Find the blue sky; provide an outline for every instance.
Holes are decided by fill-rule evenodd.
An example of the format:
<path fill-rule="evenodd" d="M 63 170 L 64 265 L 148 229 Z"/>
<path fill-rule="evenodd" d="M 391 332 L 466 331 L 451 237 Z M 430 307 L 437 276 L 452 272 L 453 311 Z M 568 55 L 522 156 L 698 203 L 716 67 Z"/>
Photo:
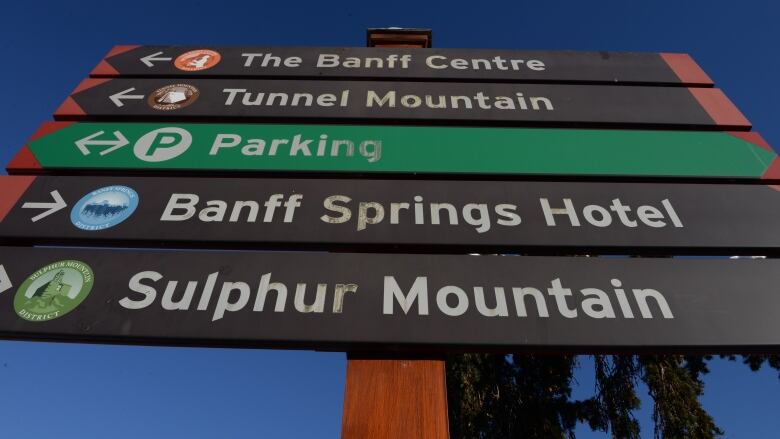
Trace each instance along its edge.
<path fill-rule="evenodd" d="M 197 0 L 184 2 L 144 1 L 13 2 L 4 4 L 0 18 L 1 76 L 0 87 L 0 163 L 6 163 L 42 121 L 49 120 L 54 109 L 114 44 L 192 44 L 364 46 L 366 28 L 392 26 L 432 28 L 435 47 L 467 47 L 690 52 L 771 144 L 780 145 L 778 117 L 780 62 L 778 55 L 780 4 L 770 1 L 653 1 L 369 2 L 209 2 Z M 74 437 L 154 438 L 259 437 L 327 438 L 339 436 L 346 359 L 343 354 L 249 350 L 162 348 L 0 342 L 0 420 L 5 438 Z M 775 370 L 752 373 L 740 363 L 715 361 L 703 401 L 729 437 L 775 437 L 780 429 L 780 381 Z M 578 396 L 593 390 L 591 361 L 583 357 Z M 640 414 L 646 437 L 651 437 L 650 404 L 646 399 Z M 580 428 L 578 437 L 605 437 Z"/>

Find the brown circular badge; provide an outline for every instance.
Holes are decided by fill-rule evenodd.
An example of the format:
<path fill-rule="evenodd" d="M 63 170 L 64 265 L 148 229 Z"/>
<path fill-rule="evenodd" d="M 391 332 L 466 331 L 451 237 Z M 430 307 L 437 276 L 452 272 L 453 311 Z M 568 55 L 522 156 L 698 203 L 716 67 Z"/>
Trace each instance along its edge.
<path fill-rule="evenodd" d="M 200 92 L 196 87 L 186 84 L 172 84 L 159 88 L 149 95 L 147 102 L 153 109 L 163 111 L 171 111 L 186 107 L 195 102 L 199 96 Z"/>
<path fill-rule="evenodd" d="M 178 69 L 185 71 L 199 71 L 208 69 L 219 63 L 221 59 L 221 55 L 216 51 L 205 49 L 200 49 L 187 52 L 177 57 L 174 64 Z"/>

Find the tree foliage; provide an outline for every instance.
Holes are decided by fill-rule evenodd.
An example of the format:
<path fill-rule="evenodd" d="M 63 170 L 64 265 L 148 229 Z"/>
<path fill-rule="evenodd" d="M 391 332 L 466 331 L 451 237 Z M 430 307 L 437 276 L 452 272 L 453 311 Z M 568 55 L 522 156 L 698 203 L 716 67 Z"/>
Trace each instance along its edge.
<path fill-rule="evenodd" d="M 640 429 L 639 425 L 632 412 L 640 407 L 640 400 L 636 393 L 635 388 L 640 369 L 637 359 L 632 356 L 595 356 L 596 394 L 594 400 L 595 411 L 589 416 L 589 423 L 593 430 L 612 431 L 613 437 L 630 439 L 639 438 Z"/>
<path fill-rule="evenodd" d="M 676 356 L 594 355 L 595 390 L 592 397 L 582 400 L 572 400 L 572 387 L 577 361 L 575 356 L 527 355 L 465 354 L 451 357 L 447 360 L 450 430 L 452 439 L 513 438 L 575 438 L 574 430 L 578 422 L 586 423 L 591 429 L 608 433 L 612 438 L 631 439 L 640 438 L 640 426 L 633 413 L 641 406 L 636 387 L 643 382 L 653 400 L 654 437 L 659 438 L 714 438 L 724 434 L 700 403 L 699 398 L 704 392 L 703 375 L 709 372 L 707 365 L 712 356 Z M 765 364 L 780 371 L 780 356 L 765 356 L 749 355 L 741 358 L 753 371 Z"/>
<path fill-rule="evenodd" d="M 703 383 L 697 374 L 692 372 L 690 368 L 685 367 L 684 360 L 678 356 L 663 356 L 639 358 L 644 370 L 644 380 L 654 401 L 653 420 L 655 424 L 655 438 L 686 438 L 703 439 L 716 437 L 723 434 L 711 417 L 701 405 L 698 398 L 703 392 Z"/>
<path fill-rule="evenodd" d="M 571 401 L 571 385 L 575 365 L 574 357 L 539 357 L 531 355 L 509 355 L 468 354 L 452 358 L 448 363 L 448 378 L 448 390 L 450 397 L 450 418 L 459 420 L 451 423 L 451 438 L 509 438 L 524 437 L 573 438 L 582 403 Z"/>

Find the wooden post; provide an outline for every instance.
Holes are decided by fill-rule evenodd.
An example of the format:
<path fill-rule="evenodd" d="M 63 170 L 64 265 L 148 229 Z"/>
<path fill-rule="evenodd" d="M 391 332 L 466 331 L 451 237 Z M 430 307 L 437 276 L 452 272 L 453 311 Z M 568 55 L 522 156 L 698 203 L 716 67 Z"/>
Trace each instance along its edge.
<path fill-rule="evenodd" d="M 377 356 L 349 353 L 348 358 L 342 426 L 342 439 L 445 439 L 449 437 L 447 411 L 445 361 L 440 358 L 423 358 L 412 356 Z M 367 46 L 389 48 L 426 48 L 431 46 L 431 31 L 422 29 L 369 29 L 367 36 Z"/>
<path fill-rule="evenodd" d="M 417 439 L 445 439 L 449 438 L 448 425 L 445 374 L 445 363 L 443 359 L 399 358 L 387 358 L 363 356 L 349 353 L 348 358 L 342 430 L 342 439 L 390 439 L 400 438 Z"/>

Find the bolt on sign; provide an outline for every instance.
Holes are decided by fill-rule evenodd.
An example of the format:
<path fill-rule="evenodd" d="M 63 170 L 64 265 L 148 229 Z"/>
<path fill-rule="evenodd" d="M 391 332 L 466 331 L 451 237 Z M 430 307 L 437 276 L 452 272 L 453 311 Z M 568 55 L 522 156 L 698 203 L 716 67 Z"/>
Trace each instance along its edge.
<path fill-rule="evenodd" d="M 445 49 L 429 49 L 422 51 L 411 49 L 285 47 L 206 47 L 184 46 L 115 46 L 91 73 L 91 77 L 159 77 L 260 78 L 265 77 L 399 79 L 412 80 L 469 80 L 513 82 L 559 82 L 645 85 L 650 84 L 712 87 L 712 81 L 688 54 L 667 53 L 544 51 Z"/>
<path fill-rule="evenodd" d="M 131 123 L 48 122 L 44 124 L 7 167 L 10 174 L 97 170 L 128 170 L 153 172 L 210 171 L 282 171 L 500 175 L 511 176 L 534 175 L 662 177 L 698 177 L 740 179 L 778 179 L 777 155 L 756 132 L 731 132 L 608 130 L 513 128 L 342 125 Z"/>
<path fill-rule="evenodd" d="M 139 119 L 190 119 L 206 121 L 217 119 L 256 120 L 308 120 L 410 122 L 438 122 L 474 124 L 537 125 L 608 127 L 712 129 L 749 131 L 751 124 L 718 88 L 537 84 L 412 82 L 216 79 L 85 79 L 55 112 L 56 120 Z"/>
<path fill-rule="evenodd" d="M 770 349 L 780 347 L 780 321 L 776 317 L 780 296 L 773 291 L 780 280 L 779 260 L 707 260 L 502 256 L 473 256 L 179 251 L 175 252 L 24 248 L 7 247 L 0 258 L 0 268 L 7 282 L 0 286 L 0 335 L 11 338 L 176 345 L 330 348 L 401 346 L 423 346 L 429 349 L 505 349 L 540 348 L 578 352 L 624 349 L 653 351 L 660 348 Z"/>
<path fill-rule="evenodd" d="M 780 246 L 775 220 L 780 217 L 780 191 L 774 186 L 719 184 L 558 182 L 511 182 L 477 181 L 272 179 L 128 177 L 50 177 L 0 176 L 2 187 L 17 188 L 0 196 L 0 240 L 6 243 L 91 242 L 119 242 L 143 247 L 151 242 L 176 243 L 187 247 L 246 246 L 295 246 L 299 248 L 329 248 L 362 246 L 379 250 L 399 247 L 442 252 L 455 249 L 481 249 L 506 252 L 527 251 L 561 253 L 577 249 L 589 252 L 625 254 L 636 251 L 678 254 L 776 254 Z"/>

